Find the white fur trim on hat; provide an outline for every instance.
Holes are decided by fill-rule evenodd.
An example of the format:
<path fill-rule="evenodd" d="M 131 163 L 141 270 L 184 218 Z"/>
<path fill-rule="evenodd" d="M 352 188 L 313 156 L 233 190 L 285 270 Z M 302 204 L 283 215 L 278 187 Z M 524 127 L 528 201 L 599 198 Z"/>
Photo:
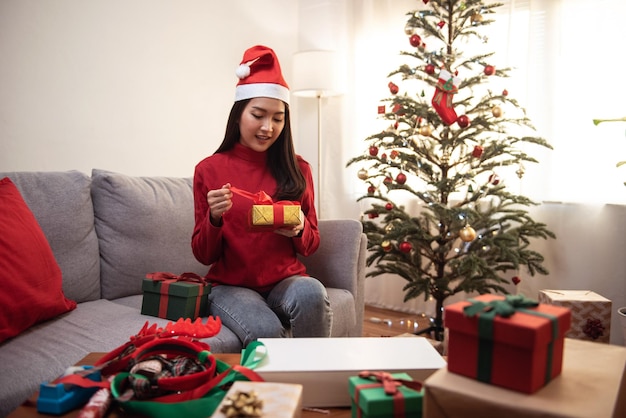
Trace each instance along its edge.
<path fill-rule="evenodd" d="M 290 93 L 288 88 L 278 84 L 268 83 L 256 83 L 252 84 L 244 84 L 236 87 L 235 97 L 235 101 L 245 100 L 251 98 L 262 97 L 275 98 L 289 104 Z"/>

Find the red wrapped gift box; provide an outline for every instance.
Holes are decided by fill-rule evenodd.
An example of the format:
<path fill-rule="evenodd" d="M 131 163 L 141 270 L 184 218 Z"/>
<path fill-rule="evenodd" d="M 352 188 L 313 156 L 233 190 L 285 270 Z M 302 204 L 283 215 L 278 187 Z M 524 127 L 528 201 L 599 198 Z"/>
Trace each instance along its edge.
<path fill-rule="evenodd" d="M 571 313 L 569 309 L 561 307 L 541 304 L 521 296 L 512 296 L 482 295 L 474 298 L 447 306 L 444 311 L 444 325 L 449 328 L 448 353 L 448 370 L 487 383 L 526 393 L 533 393 L 561 373 L 563 354 L 564 334 L 569 329 L 571 321 Z"/>

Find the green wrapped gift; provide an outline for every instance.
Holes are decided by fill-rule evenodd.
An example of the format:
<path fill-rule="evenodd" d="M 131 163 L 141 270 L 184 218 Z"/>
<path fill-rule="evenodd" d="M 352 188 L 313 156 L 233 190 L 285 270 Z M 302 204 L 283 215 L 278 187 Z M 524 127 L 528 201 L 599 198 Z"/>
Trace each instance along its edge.
<path fill-rule="evenodd" d="M 411 377 L 405 373 L 390 374 L 385 372 L 372 372 L 364 371 L 355 376 L 349 378 L 349 389 L 352 402 L 352 418 L 412 417 L 420 418 L 422 414 L 423 391 L 421 382 L 413 381 Z"/>
<path fill-rule="evenodd" d="M 208 297 L 211 288 L 206 279 L 193 273 L 184 273 L 178 276 L 171 273 L 158 272 L 160 273 L 149 273 L 142 282 L 143 297 L 141 313 L 175 321 L 181 318 L 187 318 L 194 319 L 207 316 L 209 304 Z"/>

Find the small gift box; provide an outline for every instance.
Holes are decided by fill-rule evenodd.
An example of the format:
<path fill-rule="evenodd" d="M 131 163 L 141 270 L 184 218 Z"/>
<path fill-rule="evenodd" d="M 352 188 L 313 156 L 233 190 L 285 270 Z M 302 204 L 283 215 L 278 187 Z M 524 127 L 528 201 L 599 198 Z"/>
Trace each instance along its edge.
<path fill-rule="evenodd" d="M 566 338 L 572 338 L 605 343 L 609 343 L 610 339 L 610 333 L 612 309 L 612 301 L 594 292 L 587 290 L 540 290 L 538 296 L 538 302 L 570 308 L 572 316 L 572 324 L 570 329 L 565 335 Z"/>
<path fill-rule="evenodd" d="M 262 191 L 255 193 L 248 192 L 233 186 L 229 189 L 234 193 L 252 201 L 253 203 L 250 213 L 250 218 L 249 223 L 252 228 L 257 229 L 265 229 L 270 230 L 298 226 L 303 222 L 301 208 L 298 202 L 286 201 L 273 202 L 272 198 L 266 193 Z"/>
<path fill-rule="evenodd" d="M 270 227 L 274 229 L 300 225 L 302 223 L 301 214 L 301 208 L 299 205 L 289 204 L 278 204 L 266 205 L 253 205 L 251 212 L 251 225 L 254 227 Z"/>
<path fill-rule="evenodd" d="M 413 381 L 411 377 L 405 373 L 390 374 L 385 372 L 374 372 L 364 371 L 355 376 L 349 378 L 349 388 L 352 401 L 352 418 L 401 417 L 422 417 L 422 410 L 423 391 L 421 382 Z"/>
<path fill-rule="evenodd" d="M 208 315 L 208 297 L 211 288 L 206 279 L 194 273 L 184 273 L 179 276 L 169 273 L 148 273 L 142 284 L 143 296 L 141 313 L 171 320 L 177 320 L 181 318 L 187 318 L 194 319 Z"/>
<path fill-rule="evenodd" d="M 301 416 L 302 385 L 294 384 L 263 382 L 235 381 L 211 417 L 216 418 L 249 417 L 295 418 Z"/>
<path fill-rule="evenodd" d="M 449 328 L 448 355 L 448 370 L 487 383 L 526 393 L 535 392 L 561 373 L 563 354 L 564 333 L 570 328 L 571 314 L 568 308 L 542 304 L 520 295 L 497 296 L 493 295 L 482 295 L 471 299 L 447 306 L 444 311 L 444 325 Z"/>

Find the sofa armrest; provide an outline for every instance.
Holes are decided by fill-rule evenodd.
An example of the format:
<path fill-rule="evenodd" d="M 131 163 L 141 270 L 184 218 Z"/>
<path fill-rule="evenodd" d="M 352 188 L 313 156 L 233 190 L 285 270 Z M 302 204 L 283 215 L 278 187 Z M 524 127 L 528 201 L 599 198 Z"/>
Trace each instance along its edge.
<path fill-rule="evenodd" d="M 326 287 L 344 289 L 353 294 L 355 302 L 356 316 L 356 326 L 362 328 L 363 322 L 365 265 L 367 238 L 363 231 L 361 222 L 353 219 L 335 219 L 331 220 L 319 220 L 318 226 L 320 233 L 320 245 L 317 251 L 309 257 L 300 257 L 307 269 L 307 273 L 321 281 Z M 357 330 L 357 335 L 361 335 L 361 331 Z"/>

